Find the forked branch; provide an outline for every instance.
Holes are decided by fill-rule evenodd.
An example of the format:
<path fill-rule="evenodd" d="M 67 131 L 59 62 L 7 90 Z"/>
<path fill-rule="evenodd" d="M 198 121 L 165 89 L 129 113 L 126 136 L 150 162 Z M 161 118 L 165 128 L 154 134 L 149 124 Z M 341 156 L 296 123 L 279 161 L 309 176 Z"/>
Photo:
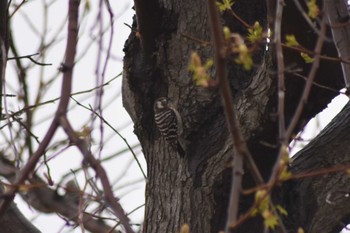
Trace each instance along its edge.
<path fill-rule="evenodd" d="M 96 173 L 97 177 L 99 177 L 102 184 L 105 199 L 121 222 L 127 233 L 132 233 L 134 232 L 131 227 L 127 216 L 119 203 L 118 199 L 114 197 L 106 172 L 98 160 L 94 158 L 84 140 L 80 139 L 76 132 L 74 131 L 69 122 L 66 115 L 72 89 L 73 71 L 75 63 L 76 50 L 78 39 L 78 24 L 79 0 L 69 0 L 68 27 L 68 36 L 65 54 L 66 58 L 61 68 L 63 75 L 61 90 L 61 98 L 53 120 L 44 138 L 35 152 L 30 158 L 21 171 L 9 191 L 4 194 L 4 198 L 0 208 L 0 217 L 2 217 L 12 202 L 16 194 L 20 188 L 31 175 L 39 161 L 39 160 L 46 150 L 57 129 L 61 126 L 65 131 L 70 141 L 74 143 L 81 151 L 85 159 L 85 161 L 89 163 Z"/>

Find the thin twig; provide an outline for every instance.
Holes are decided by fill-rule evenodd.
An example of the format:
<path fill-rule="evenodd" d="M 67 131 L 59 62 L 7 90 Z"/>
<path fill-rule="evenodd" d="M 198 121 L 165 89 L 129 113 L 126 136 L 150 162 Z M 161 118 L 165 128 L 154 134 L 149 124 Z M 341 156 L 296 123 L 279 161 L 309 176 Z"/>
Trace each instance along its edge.
<path fill-rule="evenodd" d="M 299 0 L 293 0 L 293 1 L 295 5 L 296 6 L 303 17 L 305 21 L 306 21 L 310 28 L 312 28 L 315 33 L 319 36 L 321 35 L 321 32 L 320 31 L 312 21 L 303 8 L 300 3 Z"/>
<path fill-rule="evenodd" d="M 289 139 L 295 128 L 301 116 L 303 110 L 308 98 L 319 66 L 320 60 L 320 55 L 324 41 L 326 29 L 326 26 L 325 17 L 322 17 L 321 28 L 320 33 L 321 33 L 318 38 L 315 49 L 315 55 L 310 72 L 307 79 L 302 96 L 300 100 L 297 108 L 289 126 L 286 132 L 285 139 L 285 140 L 286 145 L 289 141 Z"/>
<path fill-rule="evenodd" d="M 323 89 L 338 94 L 336 95 L 344 94 L 344 95 L 346 94 L 336 89 L 323 85 L 314 81 L 313 84 L 315 86 Z M 305 76 L 301 74 L 297 73 L 292 73 L 294 76 L 299 77 L 306 81 L 309 79 Z"/>
<path fill-rule="evenodd" d="M 284 43 L 281 43 L 283 48 L 285 48 L 296 51 L 305 53 L 310 56 L 314 56 L 317 55 L 313 52 L 315 51 L 311 51 L 304 47 L 300 45 L 298 46 L 289 46 Z M 350 66 L 350 60 L 345 58 L 338 57 L 334 57 L 323 55 L 320 54 L 319 56 L 321 60 L 329 61 L 338 63 L 341 62 L 345 64 L 349 64 Z"/>
<path fill-rule="evenodd" d="M 16 58 L 15 62 L 18 69 L 18 81 L 21 87 L 21 92 L 19 95 L 23 97 L 21 98 L 26 108 L 29 104 L 29 97 L 30 95 L 26 77 L 27 77 L 27 68 L 24 67 L 21 60 Z M 26 118 L 25 120 L 25 124 L 28 129 L 32 129 L 32 119 L 33 113 L 34 112 L 26 110 L 28 111 L 25 111 Z M 26 147 L 28 151 L 28 154 L 31 155 L 33 154 L 33 148 L 32 141 L 29 134 L 26 134 L 25 139 Z M 10 38 L 10 48 L 15 57 L 19 57 L 18 54 L 17 48 L 13 39 L 13 36 L 11 31 Z"/>
<path fill-rule="evenodd" d="M 14 115 L 18 115 L 25 111 L 42 106 L 48 104 L 53 103 L 61 99 L 61 97 L 58 97 L 47 101 L 25 107 L 11 114 L 9 117 L 13 117 Z M 106 86 L 116 79 L 122 75 L 120 74 L 103 84 L 99 86 L 89 89 L 73 93 L 69 96 L 72 97 L 78 95 L 89 93 L 104 86 Z"/>
<path fill-rule="evenodd" d="M 102 116 L 91 107 L 89 108 L 83 105 L 72 97 L 71 97 L 76 103 L 77 105 L 82 107 L 93 113 L 95 115 L 105 124 L 121 138 L 124 142 L 133 156 L 139 167 L 144 179 L 147 179 L 147 177 L 135 153 L 125 137 L 124 137 L 120 134 L 118 130 L 117 130 Z"/>
<path fill-rule="evenodd" d="M 36 54 L 24 55 L 26 56 L 12 57 L 8 58 L 8 60 L 14 60 L 26 58 L 33 62 L 35 64 L 42 66 L 49 66 L 53 64 L 51 63 L 41 63 L 36 61 L 31 57 L 34 56 L 39 55 L 39 53 L 34 53 Z"/>
<path fill-rule="evenodd" d="M 6 75 L 5 75 L 7 60 L 7 50 L 6 45 L 4 40 L 0 37 L 0 53 L 1 57 L 0 59 L 2 63 L 1 66 L 2 66 L 0 69 L 2 73 L 0 75 L 2 88 L 1 89 L 5 96 L 6 94 L 7 96 L 6 79 Z M 9 116 L 9 112 L 7 98 L 3 98 L 4 104 L 3 108 L 5 113 L 5 117 L 1 117 L 6 119 L 7 117 L 7 121 L 10 139 L 11 140 L 10 145 L 12 146 L 16 161 L 19 161 L 19 155 L 18 150 L 16 146 L 16 144 L 14 140 L 14 136 L 12 130 L 12 124 Z M 3 110 L 1 109 L 0 109 L 1 112 Z M 2 107 L 1 103 L 0 106 Z"/>
<path fill-rule="evenodd" d="M 59 117 L 59 120 L 61 125 L 70 139 L 79 149 L 83 155 L 85 159 L 91 166 L 99 176 L 104 192 L 104 197 L 106 201 L 111 207 L 118 218 L 124 227 L 127 233 L 134 233 L 130 225 L 129 220 L 120 204 L 118 199 L 114 196 L 107 174 L 101 164 L 99 160 L 95 159 L 95 158 L 88 149 L 88 145 L 87 145 L 85 140 L 79 138 L 76 133 L 71 126 L 66 116 Z"/>
<path fill-rule="evenodd" d="M 244 20 L 236 13 L 231 9 L 228 10 L 230 14 L 236 18 L 242 25 L 248 29 L 248 28 L 252 28 L 252 26 L 250 25 Z"/>
<path fill-rule="evenodd" d="M 13 12 L 9 15 L 9 19 L 11 19 L 11 18 L 21 7 L 22 6 L 29 1 L 25 0 L 21 0 L 23 1 L 19 4 L 18 5 Z"/>

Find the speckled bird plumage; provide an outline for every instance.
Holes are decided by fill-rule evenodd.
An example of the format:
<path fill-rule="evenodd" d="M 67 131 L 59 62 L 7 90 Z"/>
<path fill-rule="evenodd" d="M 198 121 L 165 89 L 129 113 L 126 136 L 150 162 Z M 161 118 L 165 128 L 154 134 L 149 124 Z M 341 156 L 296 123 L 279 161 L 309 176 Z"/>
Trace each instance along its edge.
<path fill-rule="evenodd" d="M 185 153 L 185 150 L 180 138 L 183 130 L 182 120 L 179 113 L 170 99 L 166 97 L 161 97 L 155 101 L 154 106 L 154 116 L 155 122 L 162 136 L 174 149 L 177 149 L 179 154 L 182 155 Z"/>

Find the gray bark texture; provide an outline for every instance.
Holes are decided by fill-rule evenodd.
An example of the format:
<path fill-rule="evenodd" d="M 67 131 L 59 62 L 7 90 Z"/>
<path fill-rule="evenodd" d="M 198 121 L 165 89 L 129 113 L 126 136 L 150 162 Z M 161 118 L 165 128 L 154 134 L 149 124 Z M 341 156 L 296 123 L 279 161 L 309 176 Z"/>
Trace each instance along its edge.
<path fill-rule="evenodd" d="M 216 88 L 204 88 L 194 85 L 188 66 L 191 50 L 199 53 L 203 61 L 213 58 L 213 49 L 210 43 L 210 32 L 206 4 L 204 0 L 183 1 L 151 0 L 149 1 L 135 1 L 136 18 L 133 25 L 135 29 L 130 35 L 125 46 L 123 85 L 123 102 L 135 125 L 135 132 L 140 140 L 147 163 L 148 177 L 146 192 L 146 203 L 144 233 L 178 232 L 184 222 L 190 225 L 191 233 L 216 233 L 225 228 L 228 202 L 230 192 L 233 146 L 227 127 L 219 93 Z M 266 52 L 262 44 L 261 49 L 255 52 L 254 58 L 255 68 L 247 72 L 232 59 L 227 60 L 228 77 L 243 134 L 256 163 L 264 178 L 268 179 L 278 151 L 276 62 L 273 47 Z M 329 181 L 319 177 L 293 180 L 276 189 L 276 203 L 286 208 L 289 215 L 284 220 L 289 232 L 295 232 L 301 226 L 308 232 L 333 232 L 341 224 L 340 219 L 346 222 L 345 215 L 327 222 L 328 228 L 324 227 L 325 221 L 319 221 L 327 216 L 321 210 L 322 189 Z M 295 132 L 301 129 L 307 121 L 323 109 L 344 85 L 340 64 L 322 60 L 315 81 L 319 85 L 315 84 Z M 175 101 L 184 123 L 184 138 L 186 142 L 186 155 L 182 158 L 166 143 L 157 130 L 153 117 L 153 104 L 156 99 L 165 95 Z M 305 63 L 298 52 L 285 48 L 284 53 L 286 69 L 286 96 L 285 111 L 286 125 L 291 121 L 306 81 L 299 76 L 307 76 L 312 65 Z M 294 34 L 298 40 L 305 48 L 313 50 L 317 35 L 309 26 L 291 1 L 285 1 L 282 26 L 282 38 L 287 34 Z M 272 13 L 274 1 L 269 1 L 269 8 L 264 1 L 256 0 L 235 1 L 234 11 L 252 26 L 256 20 L 266 28 Z M 309 158 L 303 163 L 297 163 L 305 152 L 301 152 L 290 168 L 297 173 L 307 167 L 317 166 L 323 161 L 314 160 L 327 150 L 321 150 L 314 153 L 311 148 Z M 254 233 L 265 232 L 261 217 L 257 216 L 245 221 L 235 232 Z M 223 13 L 222 23 L 236 33 L 246 36 L 247 30 L 231 14 Z M 240 201 L 240 210 L 243 214 L 253 203 L 253 195 L 242 195 Z M 328 40 L 323 47 L 322 54 L 337 57 L 337 52 L 333 43 Z M 242 180 L 244 189 L 256 187 L 247 169 Z M 338 163 L 343 160 L 344 156 L 348 151 L 341 153 L 332 153 L 329 157 L 337 155 L 338 159 L 331 160 Z M 342 127 L 336 122 L 330 127 L 343 131 Z M 326 175 L 329 179 L 339 173 L 331 173 Z M 328 149 L 333 151 L 340 150 L 339 146 Z M 215 77 L 215 67 L 209 72 Z M 315 182 L 321 182 L 316 185 L 309 184 Z M 313 195 L 307 195 L 312 191 Z"/>
<path fill-rule="evenodd" d="M 0 220 L 0 232 L 9 233 L 40 233 L 40 231 L 28 220 L 26 218 L 20 211 L 17 207 L 15 203 L 11 203 L 9 207 L 4 215 Z M 4 194 L 4 190 L 2 184 L 0 187 L 0 195 L 3 196 Z"/>
<path fill-rule="evenodd" d="M 324 170 L 325 172 L 321 174 L 302 179 L 298 179 L 285 184 L 285 189 L 282 191 L 285 205 L 291 214 L 288 222 L 297 222 L 301 225 L 305 226 L 306 232 L 338 232 L 349 223 L 349 210 L 350 206 L 349 199 L 350 188 L 349 184 L 350 180 L 349 175 L 345 169 L 350 166 L 350 137 L 349 133 L 350 127 L 350 102 L 343 109 L 320 134 L 317 138 L 309 143 L 303 150 L 296 154 L 291 165 L 291 171 L 295 174 L 309 173 Z"/>
<path fill-rule="evenodd" d="M 20 211 L 14 203 L 11 204 L 11 205 L 4 216 L 0 221 L 0 224 L 1 232 L 8 233 L 39 233 L 42 231 L 40 231 L 29 221 L 26 218 Z"/>

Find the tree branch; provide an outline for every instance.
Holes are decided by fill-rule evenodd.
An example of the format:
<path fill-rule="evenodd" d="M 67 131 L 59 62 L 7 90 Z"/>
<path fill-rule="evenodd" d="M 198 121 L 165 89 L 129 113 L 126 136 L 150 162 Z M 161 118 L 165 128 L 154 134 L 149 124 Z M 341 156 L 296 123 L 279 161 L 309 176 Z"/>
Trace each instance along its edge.
<path fill-rule="evenodd" d="M 349 22 L 350 17 L 349 13 L 348 6 L 345 0 L 324 0 L 324 11 L 325 15 L 328 19 L 329 24 L 330 24 L 334 42 L 336 46 L 338 53 L 339 57 L 346 60 L 350 59 L 350 20 Z M 342 70 L 345 83 L 347 89 L 350 88 L 350 64 L 341 63 Z"/>
<path fill-rule="evenodd" d="M 88 146 L 84 140 L 79 138 L 76 133 L 71 126 L 66 116 L 62 116 L 59 120 L 62 127 L 65 131 L 69 138 L 79 149 L 85 158 L 85 161 L 89 163 L 99 177 L 103 188 L 106 202 L 110 205 L 113 210 L 115 214 L 119 219 L 124 227 L 127 233 L 132 233 L 134 232 L 130 226 L 128 217 L 126 215 L 122 207 L 117 199 L 114 195 L 106 173 L 99 160 L 95 159 L 91 152 L 88 150 Z"/>
<path fill-rule="evenodd" d="M 239 207 L 239 197 L 241 193 L 242 177 L 244 172 L 243 169 L 243 158 L 247 161 L 250 171 L 258 184 L 263 182 L 262 176 L 256 166 L 254 161 L 251 156 L 242 135 L 239 122 L 237 116 L 229 83 L 227 79 L 226 62 L 226 50 L 222 27 L 219 18 L 215 1 L 211 0 L 207 0 L 210 23 L 210 27 L 212 32 L 212 36 L 215 52 L 216 75 L 219 82 L 219 89 L 224 107 L 227 124 L 233 140 L 234 148 L 234 157 L 233 159 L 234 163 L 232 171 L 232 177 L 231 192 L 228 210 L 228 217 L 225 232 L 227 233 L 232 231 L 236 224 Z"/>
<path fill-rule="evenodd" d="M 74 198 L 73 200 L 71 194 L 68 189 L 63 197 L 57 193 L 57 192 L 49 188 L 43 180 L 36 176 L 35 176 L 29 180 L 28 189 L 26 193 L 21 194 L 22 198 L 31 206 L 37 210 L 44 213 L 55 213 L 61 215 L 66 218 L 78 224 L 78 217 L 79 205 Z M 114 230 L 109 226 L 99 219 L 94 219 L 89 214 L 83 213 L 82 221 L 85 229 L 86 229 L 92 232 L 103 232 L 118 233 L 118 231 Z M 1 159 L 0 162 L 0 170 L 1 175 L 11 182 L 15 182 L 16 175 L 18 172 L 16 168 L 7 160 Z"/>
<path fill-rule="evenodd" d="M 302 112 L 307 101 L 312 87 L 313 85 L 313 81 L 315 80 L 317 71 L 319 67 L 320 60 L 320 56 L 322 49 L 323 44 L 325 39 L 326 27 L 325 17 L 322 17 L 320 33 L 314 50 L 315 55 L 310 72 L 308 76 L 306 84 L 304 88 L 302 96 L 299 102 L 298 106 L 290 124 L 287 129 L 285 137 L 285 144 L 289 143 L 290 138 L 297 124 L 300 119 Z"/>
<path fill-rule="evenodd" d="M 320 134 L 299 152 L 294 156 L 291 165 L 291 169 L 294 178 L 300 178 L 286 184 L 281 195 L 285 198 L 293 198 L 293 202 L 282 200 L 286 205 L 288 213 L 294 214 L 285 220 L 296 229 L 301 226 L 307 232 L 338 232 L 343 228 L 342 223 L 349 221 L 350 205 L 348 198 L 350 192 L 349 185 L 349 177 L 345 170 L 349 166 L 350 156 L 349 150 L 350 140 L 350 134 L 348 133 L 350 129 L 350 101 L 342 110 L 327 126 Z"/>
<path fill-rule="evenodd" d="M 284 117 L 285 111 L 285 78 L 284 71 L 285 73 L 284 59 L 283 50 L 282 49 L 281 30 L 284 0 L 277 0 L 277 4 L 275 16 L 275 20 L 273 32 L 274 33 L 274 37 L 273 41 L 275 46 L 276 52 L 277 65 L 278 83 L 278 120 L 279 138 L 281 142 L 284 141 L 285 133 L 285 115 Z"/>
<path fill-rule="evenodd" d="M 73 68 L 75 63 L 75 59 L 78 33 L 78 24 L 79 0 L 69 0 L 68 29 L 68 36 L 66 48 L 66 58 L 64 64 L 62 64 L 61 70 L 63 73 L 63 79 L 61 89 L 61 98 L 54 118 L 49 129 L 39 147 L 21 171 L 19 176 L 15 181 L 11 189 L 6 193 L 6 197 L 0 208 L 0 218 L 4 213 L 12 202 L 18 189 L 28 178 L 31 172 L 34 170 L 37 163 L 45 151 L 54 134 L 59 126 L 63 128 L 69 137 L 70 141 L 76 144 L 84 156 L 86 161 L 89 162 L 94 169 L 97 175 L 101 178 L 101 182 L 104 190 L 106 201 L 110 204 L 116 215 L 120 220 L 126 230 L 127 233 L 132 233 L 134 232 L 130 226 L 129 221 L 117 199 L 113 195 L 106 172 L 105 171 L 98 160 L 96 160 L 88 149 L 88 146 L 85 141 L 79 138 L 71 126 L 66 116 L 68 106 L 71 94 Z"/>

